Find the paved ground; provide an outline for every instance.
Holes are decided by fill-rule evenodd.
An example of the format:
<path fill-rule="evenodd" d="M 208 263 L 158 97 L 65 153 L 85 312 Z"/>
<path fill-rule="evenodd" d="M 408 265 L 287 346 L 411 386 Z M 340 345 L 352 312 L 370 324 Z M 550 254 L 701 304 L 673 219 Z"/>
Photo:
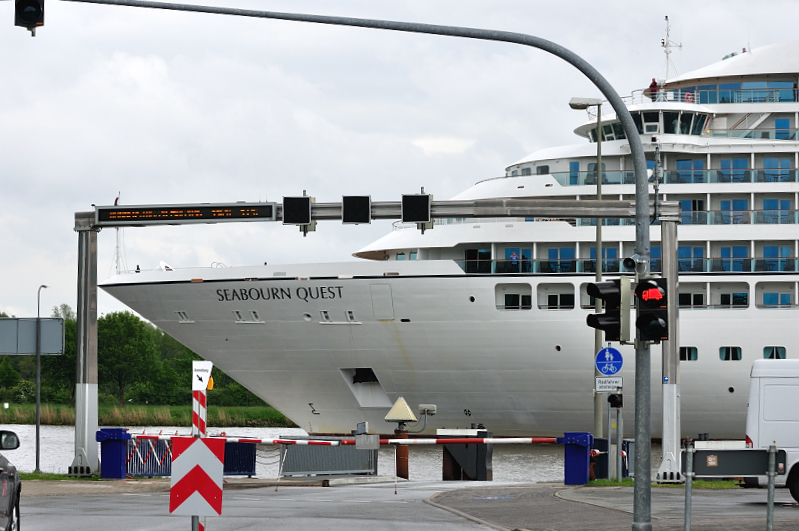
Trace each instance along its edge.
<path fill-rule="evenodd" d="M 611 531 L 631 529 L 633 518 L 633 488 L 591 487 L 570 488 L 553 484 L 539 484 L 498 487 L 475 487 L 446 491 L 432 497 L 428 502 L 492 525 L 496 529 L 523 530 L 570 531 L 574 530 Z M 694 490 L 691 529 L 697 531 L 725 529 L 732 531 L 743 530 L 766 529 L 767 490 L 763 489 L 736 489 L 732 490 Z M 652 526 L 655 531 L 684 530 L 684 490 L 680 488 L 652 488 Z M 799 506 L 785 489 L 777 489 L 775 497 L 774 530 L 799 530 Z"/>
<path fill-rule="evenodd" d="M 593 487 L 567 487 L 561 484 L 510 484 L 443 482 L 400 482 L 396 494 L 394 482 L 378 483 L 333 482 L 330 488 L 290 485 L 284 480 L 275 492 L 275 480 L 228 479 L 225 487 L 223 517 L 208 517 L 208 531 L 250 529 L 303 530 L 311 529 L 382 530 L 405 530 L 411 528 L 438 531 L 481 529 L 552 531 L 632 529 L 633 488 Z M 190 527 L 188 517 L 169 516 L 168 511 L 169 479 L 85 482 L 81 481 L 26 481 L 23 486 L 22 521 L 26 530 L 85 529 L 168 530 Z M 766 489 L 737 489 L 733 490 L 694 490 L 691 528 L 695 531 L 766 529 Z M 652 488 L 652 522 L 654 531 L 683 531 L 684 490 L 679 488 Z M 799 530 L 799 504 L 795 503 L 786 489 L 776 489 L 774 530 Z"/>

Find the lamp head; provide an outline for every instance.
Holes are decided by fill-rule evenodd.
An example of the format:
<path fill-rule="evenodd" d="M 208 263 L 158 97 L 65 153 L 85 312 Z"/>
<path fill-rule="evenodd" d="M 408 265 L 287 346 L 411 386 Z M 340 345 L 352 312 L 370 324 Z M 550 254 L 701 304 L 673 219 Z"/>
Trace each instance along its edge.
<path fill-rule="evenodd" d="M 575 97 L 570 100 L 569 105 L 572 109 L 581 110 L 587 109 L 592 106 L 598 106 L 603 104 L 603 100 L 596 98 L 585 98 Z"/>

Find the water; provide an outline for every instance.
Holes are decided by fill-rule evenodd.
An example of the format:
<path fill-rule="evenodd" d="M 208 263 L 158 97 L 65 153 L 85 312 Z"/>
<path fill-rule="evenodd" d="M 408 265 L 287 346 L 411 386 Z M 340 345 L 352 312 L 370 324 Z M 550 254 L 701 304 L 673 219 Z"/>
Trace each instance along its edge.
<path fill-rule="evenodd" d="M 548 445 L 493 445 L 493 479 L 498 482 L 532 482 L 563 481 L 563 446 Z M 74 456 L 74 426 L 41 426 L 40 469 L 44 472 L 66 474 Z M 411 446 L 409 450 L 409 474 L 411 480 L 441 480 L 442 466 L 442 447 L 434 445 L 426 446 Z M 12 430 L 19 435 L 21 442 L 20 449 L 4 452 L 5 456 L 22 471 L 30 472 L 35 469 L 35 425 L 0 425 L 0 429 Z M 256 462 L 256 476 L 263 478 L 277 478 L 279 469 L 279 446 L 259 445 Z M 307 432 L 298 428 L 226 428 L 227 435 L 265 439 L 276 439 L 282 436 L 306 436 Z M 378 471 L 379 475 L 394 475 L 394 448 L 384 446 L 379 450 Z M 131 433 L 156 433 L 189 435 L 190 429 L 174 427 L 131 428 Z M 653 447 L 652 464 L 656 468 L 659 463 L 659 447 Z"/>

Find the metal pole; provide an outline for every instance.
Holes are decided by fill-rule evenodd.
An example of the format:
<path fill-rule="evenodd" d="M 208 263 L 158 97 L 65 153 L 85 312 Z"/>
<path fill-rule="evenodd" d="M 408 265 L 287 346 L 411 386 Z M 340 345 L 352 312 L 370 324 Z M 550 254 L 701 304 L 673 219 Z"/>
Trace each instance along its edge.
<path fill-rule="evenodd" d="M 686 450 L 685 491 L 684 529 L 684 531 L 690 531 L 691 525 L 692 495 L 693 463 L 694 448 L 691 442 L 689 441 L 686 446 Z"/>
<path fill-rule="evenodd" d="M 35 400 L 36 404 L 35 411 L 36 451 L 35 460 L 35 473 L 40 473 L 40 415 L 41 399 L 40 395 L 41 383 L 41 332 L 40 309 L 40 299 L 41 289 L 49 287 L 45 285 L 40 285 L 37 291 L 37 309 L 36 332 L 36 373 L 35 384 L 36 388 L 35 393 Z"/>
<path fill-rule="evenodd" d="M 75 229 L 78 233 L 78 265 L 76 361 L 76 387 L 75 456 L 68 470 L 69 475 L 85 476 L 95 473 L 99 467 L 99 458 L 95 435 L 98 425 L 98 384 L 97 361 L 97 233 L 98 229 L 94 225 L 94 212 L 77 212 L 75 216 Z"/>
<path fill-rule="evenodd" d="M 667 279 L 668 320 L 669 340 L 662 342 L 662 383 L 663 403 L 662 460 L 657 473 L 657 480 L 663 482 L 679 482 L 681 470 L 680 461 L 680 443 L 681 439 L 680 420 L 679 326 L 678 311 L 678 253 L 677 223 L 673 221 L 661 221 L 661 229 L 663 268 L 663 278 Z"/>
<path fill-rule="evenodd" d="M 601 200 L 602 195 L 601 188 L 601 177 L 602 159 L 601 146 L 602 136 L 601 113 L 602 103 L 598 103 L 597 108 L 597 180 L 596 184 L 597 196 L 597 200 Z M 603 257 L 602 236 L 601 226 L 602 218 L 596 218 L 596 234 L 595 275 L 595 282 L 601 282 L 602 278 Z M 603 404 L 604 393 L 595 392 L 594 399 L 594 427 L 595 437 L 602 437 L 603 426 L 602 428 Z M 595 329 L 594 336 L 594 351 L 590 361 L 594 362 L 594 357 L 603 349 L 603 333 L 600 329 Z M 601 299 L 595 299 L 595 309 L 596 313 L 602 313 L 602 303 Z M 603 376 L 594 364 L 594 377 Z"/>
<path fill-rule="evenodd" d="M 605 96 L 622 124 L 630 148 L 635 174 L 636 220 L 636 253 L 642 258 L 637 269 L 640 276 L 646 277 L 649 270 L 650 245 L 649 224 L 649 195 L 645 155 L 639 133 L 630 113 L 621 97 L 607 80 L 591 65 L 568 49 L 542 38 L 518 33 L 460 27 L 291 13 L 284 13 L 132 0 L 68 0 L 75 2 L 115 5 L 242 16 L 359 27 L 507 42 L 539 48 L 568 62 L 584 74 Z M 636 349 L 636 457 L 635 466 L 634 509 L 632 530 L 637 531 L 651 531 L 651 432 L 650 419 L 651 399 L 649 345 L 637 340 Z"/>
<path fill-rule="evenodd" d="M 621 442 L 622 438 L 621 423 L 621 408 L 616 408 L 616 480 L 621 482 L 622 478 L 621 467 Z"/>
<path fill-rule="evenodd" d="M 607 478 L 609 481 L 612 479 L 611 468 L 611 457 L 612 428 L 611 424 L 612 420 L 611 407 L 609 400 L 607 403 Z"/>
<path fill-rule="evenodd" d="M 776 466 L 776 446 L 772 444 L 769 446 L 768 453 L 768 492 L 767 515 L 767 531 L 773 531 L 773 522 L 775 486 Z"/>

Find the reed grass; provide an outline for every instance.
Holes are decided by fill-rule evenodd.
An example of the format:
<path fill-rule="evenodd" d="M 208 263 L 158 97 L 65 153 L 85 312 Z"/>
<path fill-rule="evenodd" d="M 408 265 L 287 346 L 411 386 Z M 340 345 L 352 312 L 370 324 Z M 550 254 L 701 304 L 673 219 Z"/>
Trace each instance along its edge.
<path fill-rule="evenodd" d="M 100 405 L 98 419 L 99 426 L 122 426 L 126 427 L 141 426 L 191 426 L 192 416 L 191 406 L 172 406 L 132 405 L 122 408 L 115 406 L 106 406 Z M 297 427 L 292 422 L 270 406 L 230 407 L 210 406 L 208 410 L 208 427 Z M 75 412 L 73 406 L 45 404 L 41 406 L 40 419 L 42 425 L 75 425 Z M 31 404 L 9 404 L 8 408 L 0 408 L 0 424 L 35 424 L 35 406 Z"/>

